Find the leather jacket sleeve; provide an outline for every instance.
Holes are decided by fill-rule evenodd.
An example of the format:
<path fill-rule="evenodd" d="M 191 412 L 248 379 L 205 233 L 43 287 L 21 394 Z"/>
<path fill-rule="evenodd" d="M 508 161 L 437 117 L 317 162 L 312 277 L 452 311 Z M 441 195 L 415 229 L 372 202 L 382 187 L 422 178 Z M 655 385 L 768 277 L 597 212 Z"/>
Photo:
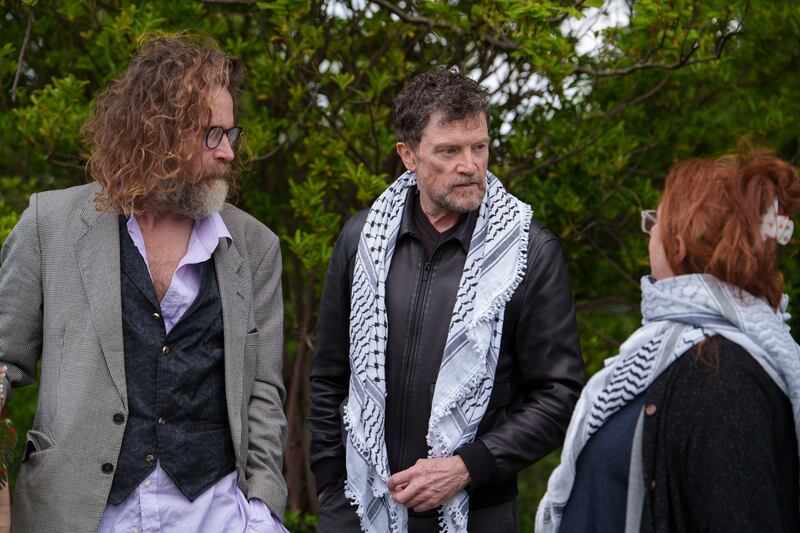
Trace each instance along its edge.
<path fill-rule="evenodd" d="M 311 407 L 307 422 L 311 433 L 310 454 L 311 467 L 316 479 L 317 491 L 344 478 L 345 474 L 345 452 L 343 436 L 342 405 L 348 393 L 350 371 L 349 364 L 349 318 L 350 314 L 351 274 L 360 232 L 368 213 L 364 211 L 349 220 L 345 225 L 335 246 L 329 265 L 321 299 L 316 330 L 314 358 L 310 375 L 311 383 Z"/>
<path fill-rule="evenodd" d="M 471 474 L 473 489 L 507 479 L 549 454 L 561 444 L 574 407 L 585 380 L 585 368 L 580 352 L 574 302 L 560 245 L 555 236 L 535 221 L 531 227 L 528 270 L 522 287 L 518 288 L 515 297 L 522 297 L 520 302 L 509 302 L 505 321 L 516 321 L 512 328 L 504 327 L 504 334 L 513 333 L 513 338 L 503 338 L 504 349 L 513 352 L 518 383 L 513 402 L 504 421 L 480 435 L 472 442 L 457 450 Z"/>

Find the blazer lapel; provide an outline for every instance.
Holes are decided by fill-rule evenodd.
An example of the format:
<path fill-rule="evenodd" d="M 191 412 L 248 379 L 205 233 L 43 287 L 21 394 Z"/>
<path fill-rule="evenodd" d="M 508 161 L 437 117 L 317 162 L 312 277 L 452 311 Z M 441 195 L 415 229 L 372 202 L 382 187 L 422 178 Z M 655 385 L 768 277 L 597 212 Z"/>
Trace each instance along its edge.
<path fill-rule="evenodd" d="M 82 218 L 87 225 L 86 231 L 79 237 L 74 245 L 81 276 L 88 301 L 90 313 L 109 372 L 125 407 L 127 410 L 127 392 L 125 378 L 121 299 L 119 225 L 117 213 L 110 211 L 103 213 L 97 211 L 93 194 L 86 203 L 81 213 Z"/>
<path fill-rule="evenodd" d="M 232 440 L 238 456 L 241 448 L 242 425 L 245 414 L 243 410 L 243 366 L 244 344 L 247 328 L 252 291 L 252 282 L 241 273 L 243 261 L 236 248 L 235 243 L 228 243 L 227 239 L 222 238 L 213 255 L 222 308 L 225 358 L 224 362 L 225 374 L 226 398 Z"/>

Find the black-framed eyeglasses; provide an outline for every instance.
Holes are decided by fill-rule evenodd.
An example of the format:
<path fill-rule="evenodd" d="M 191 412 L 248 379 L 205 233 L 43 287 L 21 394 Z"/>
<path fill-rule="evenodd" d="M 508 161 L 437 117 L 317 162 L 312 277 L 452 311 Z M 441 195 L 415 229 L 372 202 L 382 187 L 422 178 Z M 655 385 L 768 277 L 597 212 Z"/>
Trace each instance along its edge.
<path fill-rule="evenodd" d="M 657 210 L 651 209 L 641 210 L 641 230 L 645 233 L 649 235 L 652 229 L 657 222 Z"/>
<path fill-rule="evenodd" d="M 213 126 L 209 128 L 205 137 L 205 144 L 206 148 L 212 150 L 217 148 L 220 144 L 222 142 L 223 136 L 227 136 L 231 148 L 235 147 L 241 136 L 243 129 L 237 126 L 227 129 L 223 128 L 220 126 Z"/>

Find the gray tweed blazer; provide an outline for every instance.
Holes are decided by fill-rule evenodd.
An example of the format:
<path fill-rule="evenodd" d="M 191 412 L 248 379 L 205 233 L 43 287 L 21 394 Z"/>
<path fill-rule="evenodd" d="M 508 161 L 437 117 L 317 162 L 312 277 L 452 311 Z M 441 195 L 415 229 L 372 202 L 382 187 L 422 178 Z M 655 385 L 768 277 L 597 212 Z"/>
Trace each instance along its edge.
<path fill-rule="evenodd" d="M 125 426 L 114 422 L 116 413 L 128 414 L 121 316 L 118 212 L 99 213 L 94 202 L 96 183 L 32 195 L 29 206 L 3 245 L 0 268 L 0 363 L 7 365 L 6 397 L 12 388 L 33 383 L 41 360 L 40 392 L 33 428 L 26 436 L 27 444 L 13 499 L 12 529 L 19 532 L 96 531 L 114 478 L 106 464 L 116 465 Z M 223 310 L 226 401 L 241 491 L 249 498 L 260 498 L 281 518 L 286 500 L 286 486 L 281 472 L 287 422 L 283 413 L 281 256 L 277 237 L 259 221 L 227 203 L 221 215 L 233 238 L 232 245 L 224 238 L 213 255 Z"/>

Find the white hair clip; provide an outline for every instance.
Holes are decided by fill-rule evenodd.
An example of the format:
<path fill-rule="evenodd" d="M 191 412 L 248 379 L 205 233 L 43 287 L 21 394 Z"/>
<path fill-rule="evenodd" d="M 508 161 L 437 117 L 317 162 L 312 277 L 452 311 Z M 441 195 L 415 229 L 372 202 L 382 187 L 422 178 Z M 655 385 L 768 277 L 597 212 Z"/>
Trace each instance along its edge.
<path fill-rule="evenodd" d="M 781 245 L 785 245 L 790 241 L 794 228 L 794 223 L 786 216 L 782 215 L 778 215 L 778 201 L 777 198 L 764 215 L 762 220 L 761 231 L 761 235 L 765 241 L 769 238 L 773 238 Z"/>

